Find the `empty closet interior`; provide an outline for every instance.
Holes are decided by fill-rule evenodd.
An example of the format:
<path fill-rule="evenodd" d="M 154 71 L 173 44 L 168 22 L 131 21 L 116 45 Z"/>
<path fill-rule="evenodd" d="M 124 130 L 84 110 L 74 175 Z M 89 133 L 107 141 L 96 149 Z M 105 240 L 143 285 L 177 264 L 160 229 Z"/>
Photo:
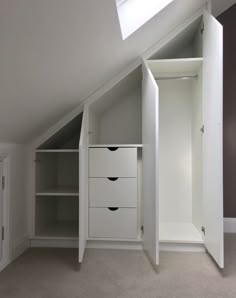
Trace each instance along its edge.
<path fill-rule="evenodd" d="M 190 58 L 186 59 L 159 60 L 147 61 L 156 81 L 159 91 L 159 179 L 158 183 L 159 187 L 159 240 L 164 241 L 202 243 L 201 227 L 202 219 L 202 134 L 201 130 L 202 122 L 202 58 Z"/>
<path fill-rule="evenodd" d="M 89 144 L 91 145 L 114 144 L 142 144 L 142 93 L 141 86 L 142 74 L 141 67 L 139 67 L 116 85 L 97 101 L 89 106 Z"/>
<path fill-rule="evenodd" d="M 82 114 L 80 114 L 36 149 L 35 156 L 36 163 L 35 168 L 35 237 L 60 237 L 64 238 L 71 237 L 78 237 L 79 189 L 79 143 L 82 118 Z"/>

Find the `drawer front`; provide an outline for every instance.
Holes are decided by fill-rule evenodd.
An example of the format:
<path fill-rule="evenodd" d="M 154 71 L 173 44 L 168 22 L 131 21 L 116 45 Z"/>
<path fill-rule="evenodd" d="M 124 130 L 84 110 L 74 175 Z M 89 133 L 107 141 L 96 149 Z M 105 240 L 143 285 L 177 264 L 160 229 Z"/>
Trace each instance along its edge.
<path fill-rule="evenodd" d="M 114 152 L 112 147 L 112 151 L 108 148 L 89 148 L 89 176 L 92 177 L 137 177 L 137 148 L 117 148 Z"/>
<path fill-rule="evenodd" d="M 89 178 L 89 195 L 90 207 L 137 207 L 137 179 L 135 178 Z"/>
<path fill-rule="evenodd" d="M 137 208 L 119 208 L 113 211 L 107 208 L 89 208 L 89 237 L 94 238 L 114 238 L 133 239 L 137 238 Z"/>

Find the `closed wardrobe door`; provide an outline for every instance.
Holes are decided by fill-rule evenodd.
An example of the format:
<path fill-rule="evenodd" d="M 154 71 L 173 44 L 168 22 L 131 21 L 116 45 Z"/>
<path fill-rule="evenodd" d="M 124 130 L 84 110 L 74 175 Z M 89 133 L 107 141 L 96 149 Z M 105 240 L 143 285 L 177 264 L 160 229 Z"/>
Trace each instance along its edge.
<path fill-rule="evenodd" d="M 223 90 L 222 86 L 223 82 L 223 31 L 222 27 L 215 18 L 206 12 L 204 16 L 204 30 L 203 34 L 204 42 L 203 83 L 203 123 L 204 127 L 203 140 L 203 204 L 204 222 L 205 234 L 204 239 L 205 245 L 208 251 L 212 256 L 220 268 L 224 268 L 224 245 L 223 222 L 223 155 L 222 132 L 222 108 Z"/>
<path fill-rule="evenodd" d="M 159 265 L 159 241 L 158 216 L 159 212 L 158 207 L 158 134 L 159 94 L 158 87 L 150 70 L 144 62 L 143 67 L 142 102 L 143 100 L 142 109 L 142 126 L 143 158 L 143 223 L 144 229 L 143 240 L 144 250 L 148 256 L 153 265 Z"/>

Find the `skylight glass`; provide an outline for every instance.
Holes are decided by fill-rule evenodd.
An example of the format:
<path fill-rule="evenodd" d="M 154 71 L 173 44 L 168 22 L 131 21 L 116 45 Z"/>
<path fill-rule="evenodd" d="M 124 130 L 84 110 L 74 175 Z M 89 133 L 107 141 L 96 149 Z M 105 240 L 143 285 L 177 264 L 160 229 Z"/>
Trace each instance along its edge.
<path fill-rule="evenodd" d="M 116 0 L 117 9 L 121 28 L 122 38 L 125 39 L 129 36 L 158 13 L 174 0 Z"/>

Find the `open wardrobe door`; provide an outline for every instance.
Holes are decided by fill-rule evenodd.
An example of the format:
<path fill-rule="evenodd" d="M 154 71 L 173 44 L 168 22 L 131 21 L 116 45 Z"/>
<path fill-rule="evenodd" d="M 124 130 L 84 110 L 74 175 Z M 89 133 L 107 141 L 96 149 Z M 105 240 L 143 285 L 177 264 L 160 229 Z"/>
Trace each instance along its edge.
<path fill-rule="evenodd" d="M 159 245 L 158 216 L 159 212 L 158 207 L 158 193 L 159 189 L 158 184 L 158 127 L 159 119 L 158 121 L 159 97 L 159 92 L 158 87 L 152 74 L 147 65 L 143 63 L 142 102 L 142 108 L 143 112 L 142 117 L 142 131 L 143 153 L 143 229 L 143 242 L 144 250 L 149 259 L 154 266 L 159 265 Z"/>
<path fill-rule="evenodd" d="M 88 138 L 87 134 L 88 118 L 88 110 L 86 106 L 83 113 L 83 118 L 82 122 L 79 149 L 79 193 L 80 191 L 79 200 L 79 246 L 78 259 L 79 263 L 82 263 L 87 243 L 88 223 Z"/>
<path fill-rule="evenodd" d="M 224 267 L 224 242 L 223 219 L 223 156 L 222 125 L 223 119 L 222 115 L 223 89 L 223 29 L 220 23 L 209 13 L 205 12 L 204 17 L 204 25 L 203 40 L 204 44 L 203 53 L 203 123 L 204 127 L 203 140 L 203 202 L 204 224 L 203 230 L 205 234 L 204 239 L 206 248 L 221 269 Z"/>

